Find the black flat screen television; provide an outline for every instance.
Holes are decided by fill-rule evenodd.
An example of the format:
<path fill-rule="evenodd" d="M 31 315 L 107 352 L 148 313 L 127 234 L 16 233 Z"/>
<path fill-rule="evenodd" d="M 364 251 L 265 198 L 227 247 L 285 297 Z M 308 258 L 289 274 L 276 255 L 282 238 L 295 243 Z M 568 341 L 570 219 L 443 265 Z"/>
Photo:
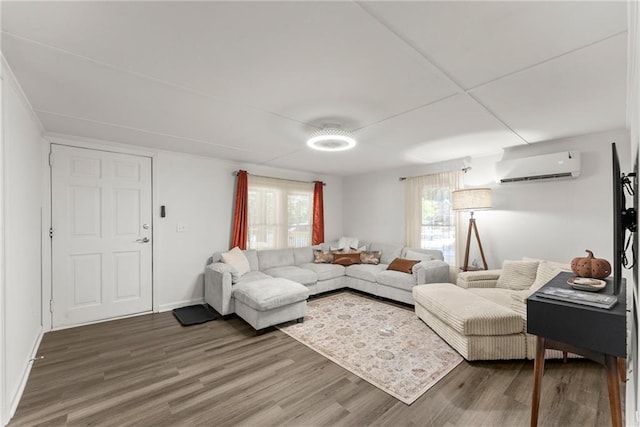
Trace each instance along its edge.
<path fill-rule="evenodd" d="M 628 243 L 632 240 L 627 240 L 627 231 L 634 234 L 636 230 L 636 215 L 634 207 L 626 208 L 625 186 L 631 195 L 635 194 L 635 173 L 626 175 L 621 172 L 619 159 L 615 143 L 612 143 L 612 173 L 613 195 L 613 232 L 614 236 L 613 253 L 613 278 L 614 282 L 613 291 L 614 294 L 619 295 L 622 278 L 622 269 L 623 265 L 630 269 L 635 263 L 635 248 L 632 248 L 632 258 L 630 261 L 626 254 Z"/>

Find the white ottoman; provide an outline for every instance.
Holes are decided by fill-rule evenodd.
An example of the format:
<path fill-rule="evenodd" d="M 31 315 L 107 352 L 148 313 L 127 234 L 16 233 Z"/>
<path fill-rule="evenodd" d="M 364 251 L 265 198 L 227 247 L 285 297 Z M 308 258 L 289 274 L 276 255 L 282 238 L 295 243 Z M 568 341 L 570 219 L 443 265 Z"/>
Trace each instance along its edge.
<path fill-rule="evenodd" d="M 237 314 L 257 331 L 267 327 L 294 320 L 302 321 L 307 311 L 306 301 L 309 295 L 309 291 L 307 287 L 299 283 L 283 278 L 269 278 L 238 284 L 233 287 L 233 296 L 235 300 L 235 310 Z"/>

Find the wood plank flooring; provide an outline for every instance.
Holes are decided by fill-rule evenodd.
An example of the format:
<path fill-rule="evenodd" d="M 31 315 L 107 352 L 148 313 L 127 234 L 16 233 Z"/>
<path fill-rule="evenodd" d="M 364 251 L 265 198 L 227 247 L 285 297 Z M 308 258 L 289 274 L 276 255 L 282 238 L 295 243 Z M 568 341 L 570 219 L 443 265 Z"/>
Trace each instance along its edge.
<path fill-rule="evenodd" d="M 378 425 L 387 426 L 529 426 L 533 365 L 532 361 L 464 362 L 409 407 L 275 329 L 259 336 L 238 317 L 183 328 L 169 312 L 112 321 L 44 334 L 38 356 L 45 356 L 35 362 L 22 399 L 9 426 L 126 426 L 189 426 L 193 425 L 294 426 Z M 580 359 L 566 363 L 548 362 L 543 383 L 539 426 L 606 426 L 611 424 L 604 370 L 597 364 Z"/>

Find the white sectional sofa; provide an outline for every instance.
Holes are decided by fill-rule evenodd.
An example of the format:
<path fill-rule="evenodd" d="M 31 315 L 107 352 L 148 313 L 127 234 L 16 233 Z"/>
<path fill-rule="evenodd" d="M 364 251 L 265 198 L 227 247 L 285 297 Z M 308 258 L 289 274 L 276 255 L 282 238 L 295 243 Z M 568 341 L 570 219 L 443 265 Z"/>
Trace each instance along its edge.
<path fill-rule="evenodd" d="M 350 288 L 404 303 L 413 304 L 412 288 L 418 284 L 441 282 L 448 282 L 450 275 L 449 265 L 443 261 L 442 252 L 434 250 L 413 249 L 394 244 L 376 243 L 365 244 L 360 243 L 359 247 L 363 247 L 368 251 L 380 251 L 380 264 L 357 264 L 346 266 L 336 264 L 314 263 L 314 248 L 327 250 L 333 245 L 325 243 L 319 247 L 310 247 L 264 250 L 247 250 L 243 251 L 250 264 L 250 271 L 239 277 L 230 265 L 221 262 L 221 253 L 215 253 L 212 257 L 212 262 L 205 268 L 205 301 L 222 315 L 236 313 L 234 287 L 242 283 L 271 278 L 283 278 L 304 284 L 312 295 L 343 288 Z M 413 266 L 411 274 L 386 269 L 395 258 L 404 258 L 409 250 L 423 255 L 426 259 Z"/>

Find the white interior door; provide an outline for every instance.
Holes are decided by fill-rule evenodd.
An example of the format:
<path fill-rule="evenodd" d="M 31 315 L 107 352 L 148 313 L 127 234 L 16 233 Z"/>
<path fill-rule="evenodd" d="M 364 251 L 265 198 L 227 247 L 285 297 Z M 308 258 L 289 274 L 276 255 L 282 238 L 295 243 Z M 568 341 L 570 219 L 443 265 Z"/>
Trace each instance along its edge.
<path fill-rule="evenodd" d="M 56 145 L 52 145 L 52 327 L 59 328 L 152 310 L 152 224 L 151 159 L 146 157 Z"/>

